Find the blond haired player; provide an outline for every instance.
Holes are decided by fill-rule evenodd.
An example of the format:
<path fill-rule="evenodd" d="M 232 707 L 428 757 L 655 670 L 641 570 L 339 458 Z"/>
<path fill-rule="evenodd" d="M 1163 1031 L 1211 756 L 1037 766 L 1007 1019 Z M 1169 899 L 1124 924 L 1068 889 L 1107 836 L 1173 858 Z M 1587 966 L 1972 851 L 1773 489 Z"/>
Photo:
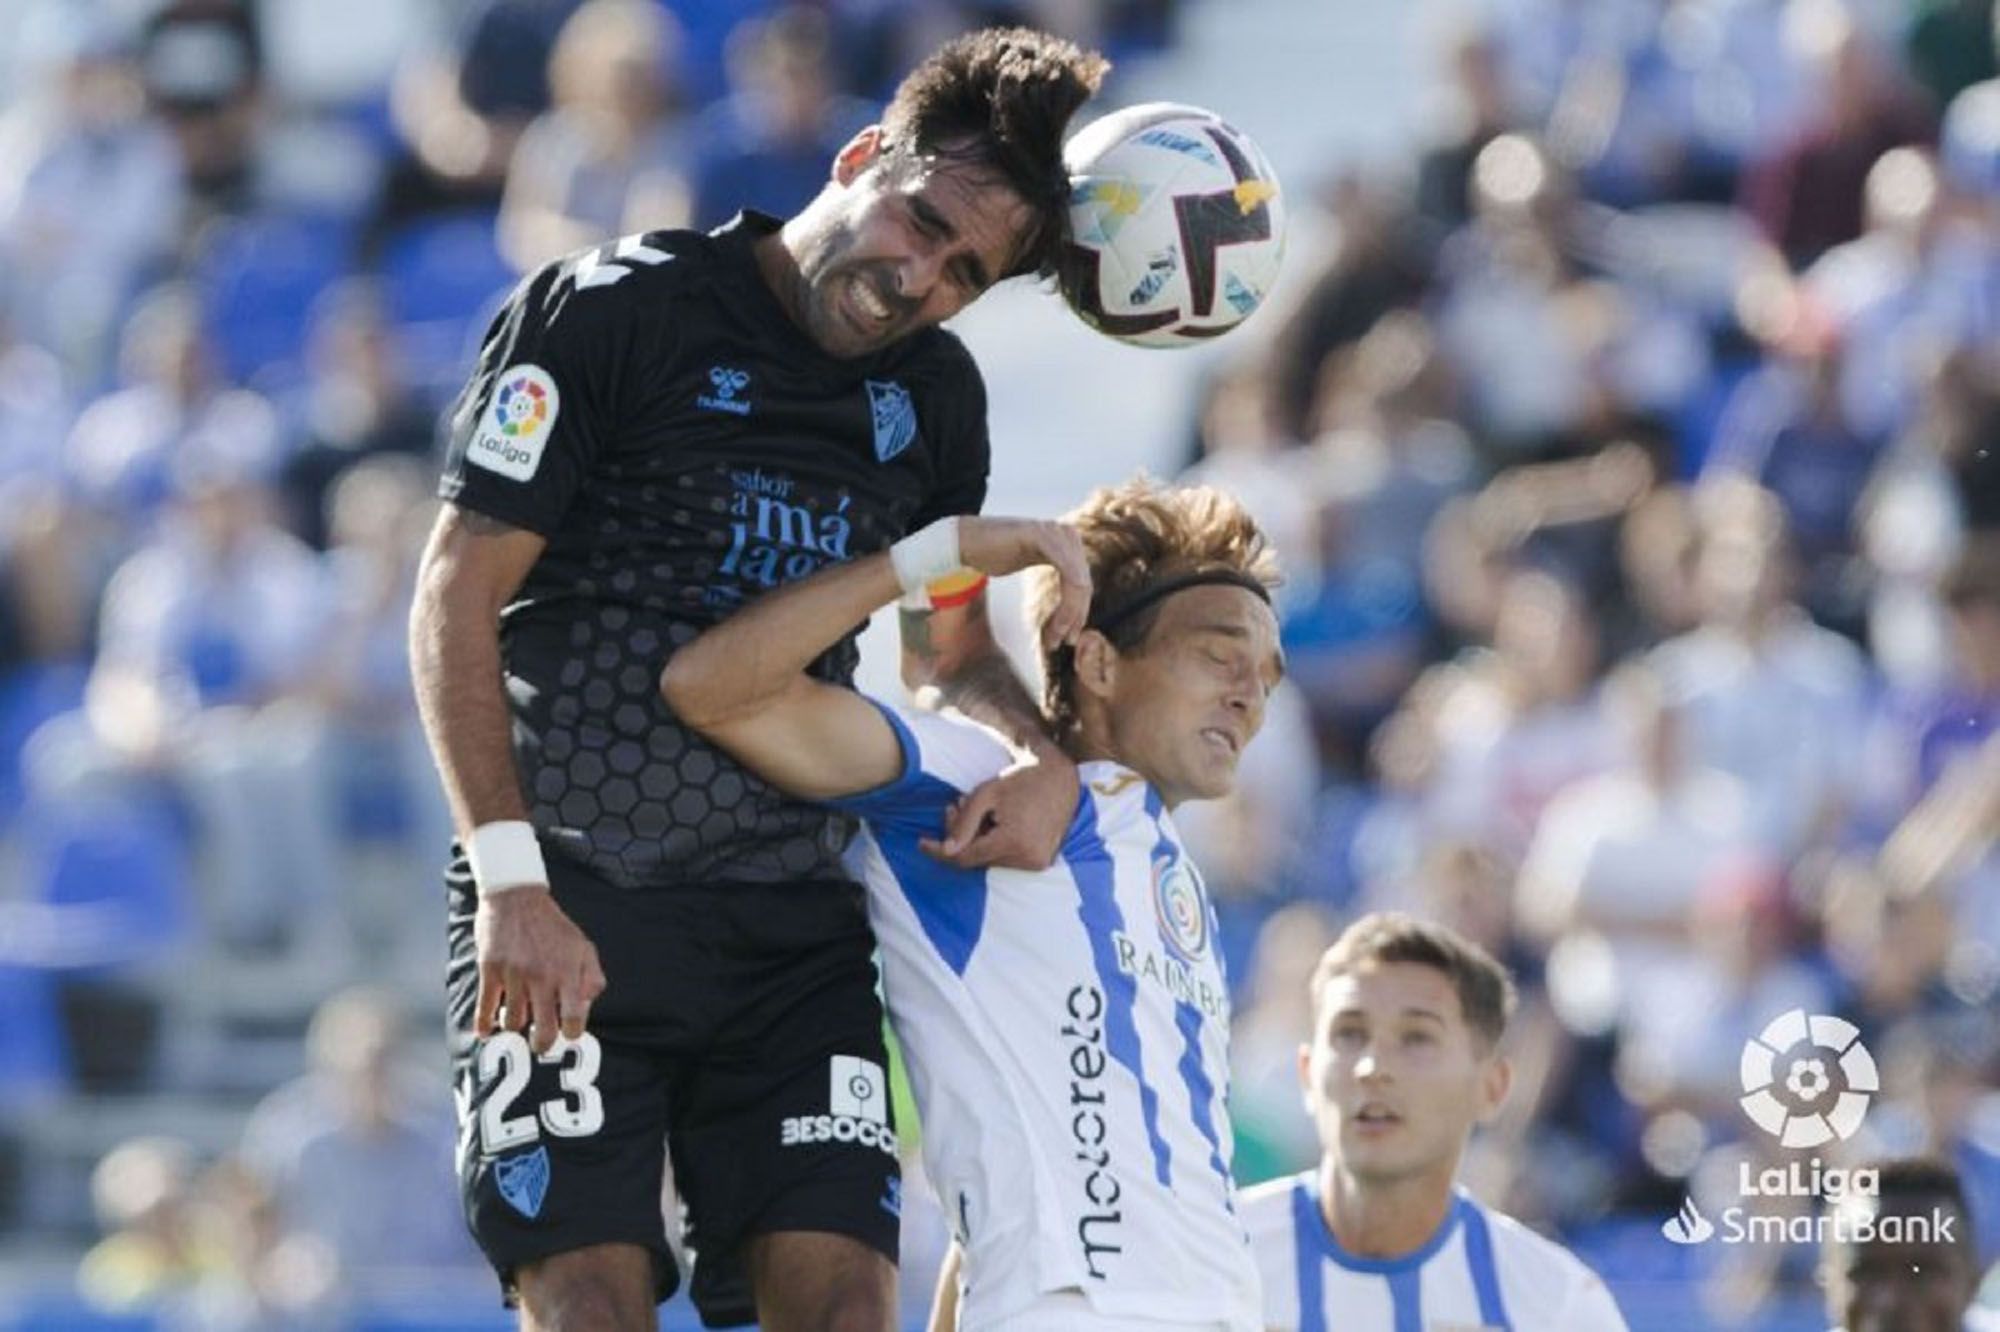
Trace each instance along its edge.
<path fill-rule="evenodd" d="M 945 1299 L 966 1332 L 1117 1332 L 1169 1328 L 1248 1332 L 1259 1325 L 1256 1271 L 1236 1211 L 1226 1099 L 1229 1008 L 1212 907 L 1171 817 L 1178 803 L 1225 794 L 1283 669 L 1267 587 L 1275 575 L 1261 534 L 1237 503 L 1214 490 L 1163 489 L 1141 482 L 1097 493 L 1063 525 L 977 518 L 948 519 L 896 547 L 779 590 L 712 629 L 669 661 L 662 686 L 673 711 L 764 779 L 797 796 L 830 802 L 864 818 L 849 862 L 866 885 L 888 999 L 923 1121 L 925 1160 L 964 1255 Z M 960 717 L 899 709 L 806 674 L 807 664 L 875 609 L 959 563 L 995 575 L 1053 562 L 1037 601 L 1051 730 L 1080 767 L 1083 789 L 1056 864 L 1041 872 L 957 869 L 919 851 L 962 797 L 1016 760 L 994 734 Z M 788 1130 L 799 1136 L 882 1133 L 880 1100 L 834 1084 L 825 1114 Z"/>

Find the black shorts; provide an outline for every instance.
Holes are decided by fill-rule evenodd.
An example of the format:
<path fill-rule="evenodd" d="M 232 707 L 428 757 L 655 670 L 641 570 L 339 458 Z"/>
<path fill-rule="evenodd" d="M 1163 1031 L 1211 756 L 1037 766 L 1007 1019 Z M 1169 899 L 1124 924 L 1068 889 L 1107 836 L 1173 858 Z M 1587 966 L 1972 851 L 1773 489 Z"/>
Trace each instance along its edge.
<path fill-rule="evenodd" d="M 696 1250 L 691 1296 L 708 1327 L 754 1322 L 754 1301 L 738 1255 L 746 1238 L 779 1231 L 831 1232 L 855 1238 L 897 1261 L 900 1181 L 871 934 L 860 889 L 845 884 L 719 885 L 636 893 L 608 885 L 566 863 L 550 862 L 555 899 L 595 945 L 608 982 L 582 1041 L 534 1059 L 522 1034 L 502 1032 L 482 1042 L 469 1036 L 478 986 L 472 927 L 476 894 L 461 856 L 449 868 L 449 1000 L 454 1082 L 460 1107 L 459 1174 L 468 1223 L 512 1302 L 514 1272 L 525 1263 L 582 1247 L 614 1241 L 641 1245 L 655 1255 L 656 1297 L 664 1301 L 678 1285 L 662 1208 L 665 1157 L 670 1152 L 690 1249 Z"/>

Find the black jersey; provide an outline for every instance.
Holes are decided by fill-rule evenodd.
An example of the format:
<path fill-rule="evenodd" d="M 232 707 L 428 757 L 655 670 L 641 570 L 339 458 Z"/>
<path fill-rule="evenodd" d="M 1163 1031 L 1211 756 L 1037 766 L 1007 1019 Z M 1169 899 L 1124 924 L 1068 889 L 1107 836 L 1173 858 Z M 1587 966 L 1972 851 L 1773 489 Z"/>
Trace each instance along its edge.
<path fill-rule="evenodd" d="M 501 648 L 518 770 L 534 822 L 548 846 L 623 887 L 841 877 L 837 861 L 852 828 L 845 817 L 781 794 L 677 722 L 658 694 L 657 679 L 667 656 L 721 616 L 776 585 L 886 546 L 936 517 L 979 510 L 989 459 L 983 382 L 963 345 L 941 329 L 927 330 L 867 358 L 829 358 L 786 314 L 759 272 L 750 246 L 779 223 L 750 213 L 711 234 L 656 231 L 558 260 L 522 282 L 488 330 L 477 373 L 456 404 L 440 497 L 547 537 L 549 543 L 501 620 Z M 819 678 L 849 683 L 857 655 L 852 635 L 813 665 Z"/>

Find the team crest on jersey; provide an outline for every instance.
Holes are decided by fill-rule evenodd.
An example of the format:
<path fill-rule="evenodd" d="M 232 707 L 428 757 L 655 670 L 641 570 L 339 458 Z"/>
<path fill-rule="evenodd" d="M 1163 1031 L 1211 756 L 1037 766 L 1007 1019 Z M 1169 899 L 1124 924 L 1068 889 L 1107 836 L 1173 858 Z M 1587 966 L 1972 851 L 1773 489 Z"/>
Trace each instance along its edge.
<path fill-rule="evenodd" d="M 904 451 L 915 438 L 917 423 L 913 402 L 907 390 L 897 382 L 865 380 L 870 399 L 874 448 L 878 461 L 886 463 Z"/>
<path fill-rule="evenodd" d="M 1193 964 L 1206 952 L 1209 942 L 1209 921 L 1206 900 L 1196 873 L 1184 859 L 1170 854 L 1156 857 L 1153 862 L 1154 899 L 1162 938 L 1182 960 Z"/>
<path fill-rule="evenodd" d="M 535 474 L 560 408 L 560 393 L 552 377 L 539 366 L 521 362 L 499 373 L 488 407 L 477 422 L 467 453 L 467 462 L 518 481 L 530 480 Z"/>
<path fill-rule="evenodd" d="M 551 1168 L 546 1147 L 538 1146 L 533 1151 L 497 1160 L 494 1165 L 497 1186 L 504 1200 L 525 1218 L 534 1219 L 541 1210 L 550 1180 Z"/>

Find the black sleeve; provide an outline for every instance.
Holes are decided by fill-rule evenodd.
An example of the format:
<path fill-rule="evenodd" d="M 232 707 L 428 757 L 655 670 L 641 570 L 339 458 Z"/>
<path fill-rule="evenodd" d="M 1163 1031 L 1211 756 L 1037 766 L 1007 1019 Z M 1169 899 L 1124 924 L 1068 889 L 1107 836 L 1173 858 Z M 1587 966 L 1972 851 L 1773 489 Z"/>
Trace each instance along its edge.
<path fill-rule="evenodd" d="M 943 387 L 937 406 L 937 482 L 911 520 L 910 531 L 915 531 L 944 516 L 978 514 L 986 498 L 990 459 L 986 393 L 982 377 L 969 352 L 953 339 L 950 372 L 942 378 Z"/>
<path fill-rule="evenodd" d="M 616 284 L 578 285 L 576 258 L 549 265 L 520 284 L 487 330 L 477 369 L 451 410 L 445 464 L 438 491 L 440 498 L 546 536 L 553 534 L 597 458 L 607 450 L 618 419 L 617 403 L 632 332 L 633 302 Z"/>

